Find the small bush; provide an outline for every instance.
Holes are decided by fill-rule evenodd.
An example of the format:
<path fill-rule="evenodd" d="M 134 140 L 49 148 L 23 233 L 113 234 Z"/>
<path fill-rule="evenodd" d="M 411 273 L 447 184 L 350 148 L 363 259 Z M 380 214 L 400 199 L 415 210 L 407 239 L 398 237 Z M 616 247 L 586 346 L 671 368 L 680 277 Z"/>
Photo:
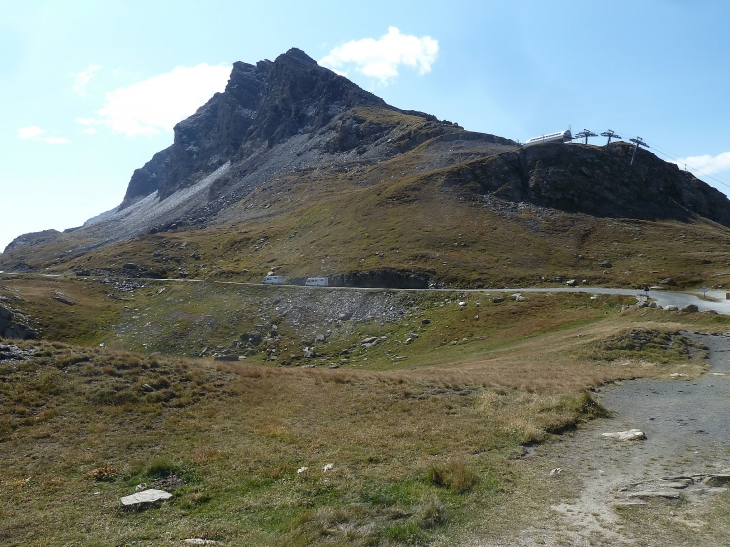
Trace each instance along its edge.
<path fill-rule="evenodd" d="M 90 476 L 97 482 L 108 482 L 113 481 L 116 476 L 118 469 L 114 467 L 109 464 L 105 464 L 101 466 L 96 468 L 90 472 Z"/>
<path fill-rule="evenodd" d="M 445 468 L 438 466 L 430 466 L 426 472 L 426 478 L 428 482 L 436 486 L 443 487 L 447 486 L 446 479 Z"/>
<path fill-rule="evenodd" d="M 432 466 L 427 469 L 426 474 L 427 481 L 436 486 L 449 489 L 456 493 L 462 493 L 471 489 L 476 482 L 476 475 L 460 460 L 454 460 L 443 466 Z"/>

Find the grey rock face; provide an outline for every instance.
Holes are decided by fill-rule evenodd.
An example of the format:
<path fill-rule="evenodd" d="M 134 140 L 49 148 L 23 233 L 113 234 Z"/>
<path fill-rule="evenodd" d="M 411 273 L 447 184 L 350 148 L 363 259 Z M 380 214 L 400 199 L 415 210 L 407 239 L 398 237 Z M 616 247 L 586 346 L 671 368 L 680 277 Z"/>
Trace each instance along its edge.
<path fill-rule="evenodd" d="M 33 329 L 22 324 L 15 322 L 15 316 L 12 311 L 4 307 L 0 306 L 0 336 L 7 339 L 35 339 L 39 338 L 39 334 Z"/>
<path fill-rule="evenodd" d="M 676 164 L 665 162 L 650 152 L 643 150 L 636 155 L 633 165 L 629 165 L 634 146 L 627 143 L 618 142 L 610 148 L 579 144 L 565 145 L 552 143 L 523 148 L 515 152 L 506 152 L 465 164 L 450 175 L 445 185 L 471 186 L 477 192 L 516 202 L 526 202 L 574 213 L 581 213 L 602 217 L 690 220 L 695 214 L 730 227 L 730 201 L 719 191 L 679 168 Z"/>
<path fill-rule="evenodd" d="M 299 133 L 309 133 L 324 126 L 337 115 L 354 106 L 375 106 L 388 108 L 384 101 L 331 71 L 317 65 L 315 61 L 300 50 L 293 48 L 273 61 L 264 60 L 253 65 L 241 62 L 235 62 L 225 92 L 217 94 L 193 115 L 176 126 L 174 143 L 170 149 L 169 160 L 159 187 L 159 196 L 162 200 L 181 188 L 191 185 L 203 171 L 209 172 L 229 160 L 238 161 L 254 154 L 262 147 L 269 148 Z M 346 130 L 340 141 L 333 144 L 334 148 L 349 148 L 357 146 L 360 140 L 357 133 Z"/>
<path fill-rule="evenodd" d="M 122 210 L 138 200 L 149 195 L 158 190 L 159 185 L 164 176 L 168 162 L 172 147 L 171 146 L 157 153 L 141 168 L 135 170 L 128 185 L 126 193 L 123 200 L 118 209 Z"/>

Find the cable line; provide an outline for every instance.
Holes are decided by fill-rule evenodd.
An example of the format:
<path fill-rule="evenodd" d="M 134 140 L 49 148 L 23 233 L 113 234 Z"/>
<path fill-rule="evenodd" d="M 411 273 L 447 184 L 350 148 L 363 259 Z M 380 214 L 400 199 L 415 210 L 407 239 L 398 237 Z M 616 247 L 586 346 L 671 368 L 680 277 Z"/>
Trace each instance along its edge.
<path fill-rule="evenodd" d="M 730 183 L 723 181 L 703 171 L 692 164 L 681 161 L 687 168 L 688 165 L 691 171 L 700 175 L 705 178 L 708 178 L 730 189 Z M 659 152 L 672 160 L 675 160 L 674 163 L 680 163 L 681 158 L 661 148 L 650 142 L 644 143 L 650 147 L 651 149 Z M 622 130 L 620 131 L 625 134 L 630 133 Z"/>

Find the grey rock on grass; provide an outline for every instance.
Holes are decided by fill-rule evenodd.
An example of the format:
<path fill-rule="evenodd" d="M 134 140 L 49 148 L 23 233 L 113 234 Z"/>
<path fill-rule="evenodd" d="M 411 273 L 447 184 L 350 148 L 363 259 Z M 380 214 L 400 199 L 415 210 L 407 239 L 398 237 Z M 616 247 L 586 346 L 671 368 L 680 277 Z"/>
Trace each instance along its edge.
<path fill-rule="evenodd" d="M 171 493 L 162 490 L 154 489 L 147 489 L 128 496 L 120 497 L 121 504 L 125 507 L 140 507 L 169 499 L 173 496 Z"/>
<path fill-rule="evenodd" d="M 602 433 L 602 436 L 615 439 L 621 441 L 646 440 L 646 435 L 641 430 L 637 429 L 631 429 L 626 431 L 607 433 Z"/>

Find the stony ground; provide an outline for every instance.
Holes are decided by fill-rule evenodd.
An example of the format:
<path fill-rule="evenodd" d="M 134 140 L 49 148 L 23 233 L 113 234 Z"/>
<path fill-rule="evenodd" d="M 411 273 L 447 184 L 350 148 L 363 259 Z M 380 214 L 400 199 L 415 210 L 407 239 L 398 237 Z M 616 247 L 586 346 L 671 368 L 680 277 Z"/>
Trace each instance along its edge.
<path fill-rule="evenodd" d="M 730 333 L 713 335 L 694 333 L 691 338 L 708 348 L 710 369 L 698 379 L 692 380 L 677 374 L 672 380 L 636 380 L 614 384 L 599 390 L 597 396 L 604 406 L 613 411 L 613 418 L 595 421 L 556 444 L 537 448 L 527 459 L 542 471 L 544 481 L 551 482 L 555 491 L 576 487 L 568 500 L 552 504 L 520 537 L 479 544 L 483 546 L 570 545 L 685 545 L 692 540 L 701 545 L 727 545 L 728 513 L 718 510 L 727 505 L 729 498 L 726 480 L 730 478 L 730 423 L 727 418 L 730 411 Z M 647 435 L 645 440 L 618 441 L 601 434 L 628 430 L 638 428 Z"/>

